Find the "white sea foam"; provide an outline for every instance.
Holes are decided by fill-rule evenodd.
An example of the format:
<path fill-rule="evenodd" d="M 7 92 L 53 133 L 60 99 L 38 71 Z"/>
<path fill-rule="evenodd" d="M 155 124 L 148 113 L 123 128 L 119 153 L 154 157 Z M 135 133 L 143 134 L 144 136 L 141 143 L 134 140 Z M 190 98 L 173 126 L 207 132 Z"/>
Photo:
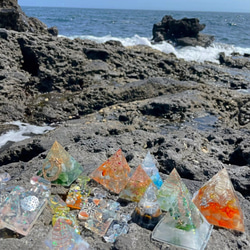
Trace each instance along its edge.
<path fill-rule="evenodd" d="M 188 47 L 177 48 L 166 42 L 159 44 L 151 44 L 151 38 L 143 37 L 136 35 L 132 36 L 134 37 L 126 38 L 113 37 L 110 35 L 99 37 L 86 35 L 84 36 L 72 36 L 68 38 L 73 39 L 78 37 L 82 39 L 87 39 L 92 40 L 98 43 L 103 43 L 109 40 L 113 40 L 120 41 L 124 46 L 145 45 L 149 46 L 153 48 L 161 51 L 165 53 L 174 53 L 178 58 L 182 58 L 187 61 L 194 61 L 201 62 L 208 61 L 216 63 L 219 63 L 218 59 L 219 53 L 224 52 L 227 56 L 234 52 L 242 54 L 246 53 L 250 53 L 250 48 L 246 48 L 236 47 L 235 46 L 222 43 L 214 43 L 210 46 L 206 48 L 200 47 L 199 46 L 195 47 L 188 46 Z"/>
<path fill-rule="evenodd" d="M 11 124 L 15 125 L 19 127 L 19 129 L 15 131 L 16 130 L 11 130 L 4 134 L 0 136 L 0 147 L 4 146 L 8 141 L 15 142 L 21 141 L 23 140 L 32 137 L 29 135 L 34 134 L 42 134 L 55 128 L 48 126 L 38 126 L 32 125 L 18 121 L 13 121 L 15 122 L 5 123 L 7 124 Z"/>

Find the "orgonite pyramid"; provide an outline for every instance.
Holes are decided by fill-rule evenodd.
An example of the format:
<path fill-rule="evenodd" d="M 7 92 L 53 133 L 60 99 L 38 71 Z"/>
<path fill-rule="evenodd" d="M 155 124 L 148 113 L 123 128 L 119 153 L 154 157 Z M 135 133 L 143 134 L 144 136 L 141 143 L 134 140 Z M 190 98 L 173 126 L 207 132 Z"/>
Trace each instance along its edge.
<path fill-rule="evenodd" d="M 0 206 L 1 204 L 4 200 L 5 200 L 9 193 L 10 193 L 11 189 L 7 187 L 6 182 L 8 182 L 10 179 L 11 178 L 9 174 L 5 172 L 6 173 L 1 173 L 0 176 Z"/>
<path fill-rule="evenodd" d="M 148 152 L 143 162 L 142 163 L 142 167 L 151 179 L 155 185 L 158 189 L 160 188 L 163 182 L 159 174 L 159 172 L 155 164 L 155 161 L 151 155 L 150 152 Z"/>
<path fill-rule="evenodd" d="M 59 207 L 62 208 L 67 207 L 67 205 L 62 199 L 59 195 L 51 195 L 48 201 L 48 204 L 52 214 L 55 214 L 56 213 L 56 209 Z"/>
<path fill-rule="evenodd" d="M 140 201 L 134 211 L 132 217 L 133 221 L 139 225 L 148 229 L 152 230 L 159 221 L 161 218 L 161 214 L 162 214 L 156 195 L 157 188 L 155 187 L 153 183 L 151 183 L 142 197 Z"/>
<path fill-rule="evenodd" d="M 153 239 L 157 240 L 188 249 L 193 249 L 197 250 L 204 249 L 207 243 L 211 233 L 213 226 L 209 224 L 191 200 L 190 194 L 185 186 L 176 170 L 174 169 L 163 183 L 162 187 L 158 190 L 157 195 L 158 200 L 160 204 L 162 210 L 167 211 L 167 213 L 157 225 L 154 230 L 152 234 Z"/>
<path fill-rule="evenodd" d="M 78 218 L 83 221 L 85 227 L 90 230 L 101 236 L 104 236 L 114 219 L 116 219 L 117 215 L 117 211 L 119 210 L 120 204 L 117 202 L 111 200 L 107 200 L 92 198 L 87 198 L 84 203 L 81 210 L 78 215 Z"/>
<path fill-rule="evenodd" d="M 117 194 L 119 194 L 121 191 L 126 185 L 130 177 L 130 172 L 131 170 L 120 148 L 116 153 L 112 156 L 99 167 L 91 173 L 90 177 L 102 185 L 109 190 Z"/>
<path fill-rule="evenodd" d="M 49 233 L 46 240 L 43 243 L 41 250 L 45 249 L 58 250 L 88 250 L 89 248 L 89 244 L 85 241 L 83 239 L 80 235 L 76 233 L 74 229 L 70 226 L 68 224 L 65 220 L 60 218 L 56 222 L 53 228 Z"/>
<path fill-rule="evenodd" d="M 141 166 L 142 165 L 139 165 L 133 175 L 130 179 L 126 186 L 121 192 L 119 196 L 120 198 L 131 201 L 135 202 L 139 202 L 141 198 L 152 181 L 148 175 L 146 173 Z"/>
<path fill-rule="evenodd" d="M 57 207 L 55 210 L 55 212 L 52 218 L 52 225 L 54 226 L 56 223 L 58 219 L 64 219 L 68 225 L 69 225 L 74 228 L 76 233 L 80 234 L 80 231 L 78 222 L 74 213 L 72 212 L 70 212 L 70 208 L 66 206 L 67 207 Z"/>
<path fill-rule="evenodd" d="M 68 193 L 66 201 L 67 206 L 76 209 L 81 209 L 82 205 L 83 205 L 83 201 L 90 193 L 90 189 L 87 184 L 90 179 L 89 177 L 85 176 L 81 176 L 77 178 L 77 183 L 71 185 L 71 186 Z"/>
<path fill-rule="evenodd" d="M 9 181 L 11 179 L 10 175 L 6 172 L 2 173 L 0 173 L 0 186 L 2 182 L 3 183 L 4 181 L 4 183 Z"/>
<path fill-rule="evenodd" d="M 193 201 L 195 204 L 206 218 L 208 222 L 214 225 L 243 232 L 244 232 L 244 225 L 243 214 L 239 202 L 232 184 L 230 180 L 227 172 L 225 168 L 224 168 L 214 176 L 206 183 L 204 184 L 194 197 Z"/>
<path fill-rule="evenodd" d="M 82 173 L 83 169 L 81 165 L 71 156 L 69 154 L 56 140 L 44 161 L 42 168 L 42 174 L 44 178 L 56 184 L 60 184 L 64 186 L 68 186 L 72 184 L 72 182 L 76 180 L 78 176 Z"/>
<path fill-rule="evenodd" d="M 30 231 L 33 225 L 34 224 L 46 205 L 49 194 L 48 188 L 50 184 L 49 182 L 45 180 L 40 177 L 36 178 L 37 179 L 32 179 L 31 183 L 33 184 L 29 190 L 25 190 L 23 187 L 17 186 L 13 189 L 9 195 L 1 205 L 0 208 L 0 220 L 3 227 L 8 228 L 18 233 L 23 235 L 27 235 Z"/>
<path fill-rule="evenodd" d="M 106 242 L 109 242 L 114 243 L 119 236 L 128 232 L 129 228 L 128 221 L 131 220 L 131 216 L 127 214 L 119 214 L 117 219 L 113 221 L 109 228 L 104 237 L 103 237 Z"/>
<path fill-rule="evenodd" d="M 10 187 L 5 184 L 10 180 L 11 176 L 6 172 L 4 173 L 0 173 L 0 207 L 1 205 L 5 200 L 8 196 L 10 192 L 11 192 L 13 187 Z M 0 230 L 3 226 L 1 224 L 1 219 L 0 222 Z"/>

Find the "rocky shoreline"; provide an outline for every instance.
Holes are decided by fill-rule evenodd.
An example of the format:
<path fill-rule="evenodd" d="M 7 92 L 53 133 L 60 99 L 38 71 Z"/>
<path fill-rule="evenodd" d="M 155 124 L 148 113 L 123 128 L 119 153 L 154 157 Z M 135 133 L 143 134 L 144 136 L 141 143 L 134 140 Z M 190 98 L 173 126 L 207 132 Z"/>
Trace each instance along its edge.
<path fill-rule="evenodd" d="M 250 59 L 246 56 L 237 56 L 227 57 L 221 53 L 219 60 L 220 64 L 189 62 L 177 58 L 172 54 L 165 54 L 146 46 L 125 47 L 117 41 L 109 41 L 101 45 L 89 40 L 73 39 L 54 36 L 47 32 L 42 33 L 22 32 L 0 28 L 0 124 L 17 120 L 39 125 L 47 124 L 54 125 L 55 129 L 43 135 L 36 135 L 30 139 L 10 145 L 0 152 L 0 171 L 7 171 L 11 176 L 10 185 L 26 185 L 31 176 L 39 170 L 46 155 L 55 140 L 59 141 L 74 158 L 81 163 L 87 174 L 91 172 L 121 147 L 131 168 L 135 169 L 145 156 L 148 150 L 152 153 L 159 163 L 159 170 L 164 180 L 175 166 L 192 194 L 206 181 L 224 167 L 228 170 L 231 180 L 237 192 L 244 215 L 245 233 L 241 233 L 216 227 L 214 228 L 206 249 L 250 249 L 250 95 Z M 106 243 L 98 236 L 81 226 L 81 235 L 95 249 L 178 249 L 155 241 L 150 238 L 151 231 L 142 228 L 131 222 L 128 235 L 120 236 L 114 244 Z M 5 230 L 0 230 L 0 249 L 39 249 L 42 240 L 51 228 L 51 214 L 46 208 L 29 235 L 22 237 Z M 67 189 L 54 186 L 51 192 L 66 195 Z M 136 204 L 128 203 L 123 206 L 123 211 L 132 211 Z M 0 125 L 0 134 L 14 128 Z M 113 195 L 108 196 L 113 199 L 118 199 Z"/>

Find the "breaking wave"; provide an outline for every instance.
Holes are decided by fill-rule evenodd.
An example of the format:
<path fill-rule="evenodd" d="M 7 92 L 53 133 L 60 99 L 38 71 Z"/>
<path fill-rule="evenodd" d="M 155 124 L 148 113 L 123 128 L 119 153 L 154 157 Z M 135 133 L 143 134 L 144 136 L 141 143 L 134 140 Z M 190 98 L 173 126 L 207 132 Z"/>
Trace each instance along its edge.
<path fill-rule="evenodd" d="M 82 36 L 72 36 L 68 37 L 71 39 L 77 38 L 86 39 L 92 40 L 98 43 L 103 43 L 109 40 L 114 40 L 119 41 L 125 46 L 146 45 L 165 53 L 174 53 L 178 58 L 182 58 L 187 61 L 194 61 L 201 62 L 208 61 L 216 63 L 220 63 L 218 61 L 219 53 L 224 52 L 228 56 L 233 53 L 238 53 L 242 55 L 246 53 L 250 54 L 250 48 L 245 48 L 237 47 L 233 45 L 230 45 L 222 43 L 218 43 L 214 42 L 210 47 L 204 48 L 199 46 L 195 47 L 191 47 L 191 46 L 179 48 L 172 45 L 170 43 L 164 42 L 160 44 L 151 44 L 151 38 L 143 37 L 136 35 L 126 38 L 114 37 L 110 35 L 99 37 L 87 35 Z"/>

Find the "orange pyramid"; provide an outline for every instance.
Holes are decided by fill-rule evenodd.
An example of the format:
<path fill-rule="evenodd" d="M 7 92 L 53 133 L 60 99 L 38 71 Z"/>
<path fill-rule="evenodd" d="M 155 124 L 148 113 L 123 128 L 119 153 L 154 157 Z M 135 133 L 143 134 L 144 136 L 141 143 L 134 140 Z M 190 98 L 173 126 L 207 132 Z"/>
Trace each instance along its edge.
<path fill-rule="evenodd" d="M 193 201 L 198 208 L 210 224 L 222 227 L 239 231 L 244 232 L 244 227 L 243 214 L 239 202 L 232 184 L 229 178 L 229 176 L 225 168 L 224 168 L 210 179 L 208 182 L 204 184 L 193 199 Z"/>
<path fill-rule="evenodd" d="M 142 165 L 139 165 L 131 178 L 124 189 L 122 190 L 120 194 L 120 198 L 136 202 L 139 202 L 141 198 L 145 192 L 152 181 L 151 179 L 146 173 L 141 166 Z"/>
<path fill-rule="evenodd" d="M 90 177 L 96 181 L 101 184 L 106 188 L 115 193 L 119 194 L 121 191 L 126 185 L 130 177 L 130 174 L 129 176 L 131 170 L 120 148 L 116 153 L 112 156 L 99 167 L 90 174 Z"/>

